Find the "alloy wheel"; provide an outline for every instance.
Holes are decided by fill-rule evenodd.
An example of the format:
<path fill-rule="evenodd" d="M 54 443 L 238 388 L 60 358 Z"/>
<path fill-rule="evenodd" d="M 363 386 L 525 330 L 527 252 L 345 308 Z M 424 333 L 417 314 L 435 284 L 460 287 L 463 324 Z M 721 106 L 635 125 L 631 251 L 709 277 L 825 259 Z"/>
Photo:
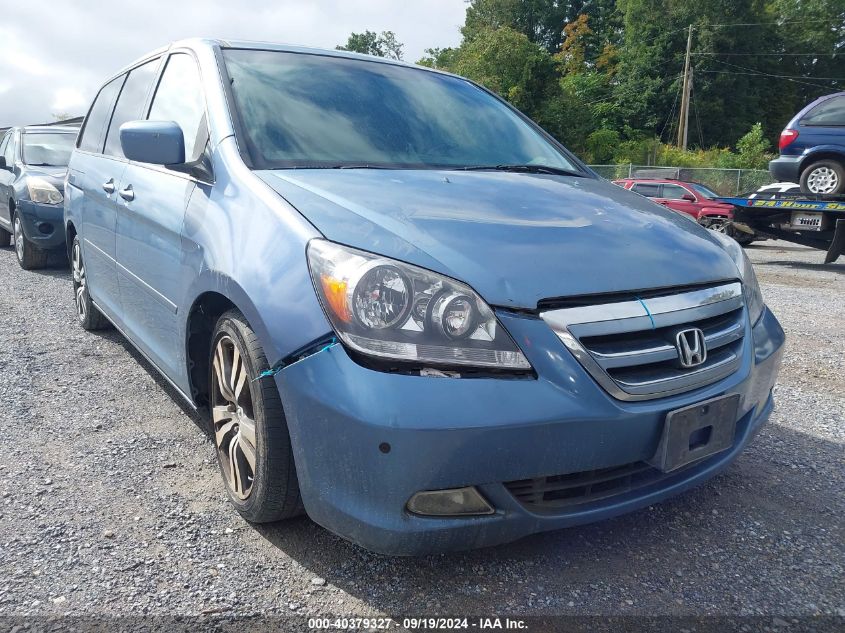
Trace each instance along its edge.
<path fill-rule="evenodd" d="M 13 229 L 15 246 L 17 256 L 20 261 L 24 261 L 24 238 L 21 223 L 19 217 L 15 216 Z"/>
<path fill-rule="evenodd" d="M 834 170 L 826 166 L 820 166 L 813 170 L 807 177 L 807 186 L 810 192 L 820 194 L 830 193 L 836 189 L 839 183 L 839 176 Z"/>
<path fill-rule="evenodd" d="M 727 220 L 715 220 L 706 227 L 716 232 L 726 234 L 730 234 L 730 222 Z"/>
<path fill-rule="evenodd" d="M 212 417 L 218 456 L 227 485 L 237 498 L 243 500 L 248 498 L 252 490 L 256 467 L 256 429 L 253 405 L 249 385 L 248 371 L 239 347 L 231 337 L 223 335 L 218 341 L 214 355 L 212 377 Z"/>
<path fill-rule="evenodd" d="M 72 275 L 74 287 L 75 299 L 78 318 L 84 322 L 87 316 L 87 305 L 86 301 L 87 295 L 86 278 L 84 265 L 82 259 L 81 248 L 78 241 L 73 244 L 71 261 L 72 267 Z"/>

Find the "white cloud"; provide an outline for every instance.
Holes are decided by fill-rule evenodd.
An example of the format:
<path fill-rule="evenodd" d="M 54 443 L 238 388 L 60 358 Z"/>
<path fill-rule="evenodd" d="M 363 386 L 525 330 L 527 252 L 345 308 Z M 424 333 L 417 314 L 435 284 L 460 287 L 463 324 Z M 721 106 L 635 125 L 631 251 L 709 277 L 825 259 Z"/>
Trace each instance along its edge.
<path fill-rule="evenodd" d="M 88 99 L 78 90 L 74 88 L 60 88 L 54 92 L 54 98 L 51 106 L 51 111 L 57 113 L 65 113 L 73 111 L 81 113 L 83 109 L 87 109 Z"/>
<path fill-rule="evenodd" d="M 252 0 L 146 0 L 136 3 L 116 3 L 106 0 L 90 0 L 58 3 L 42 0 L 4 3 L 0 36 L 3 52 L 0 56 L 0 126 L 49 121 L 53 112 L 83 113 L 104 79 L 146 52 L 178 39 L 197 36 L 270 41 L 328 48 L 344 43 L 351 32 L 393 30 L 405 47 L 405 58 L 411 62 L 420 58 L 426 48 L 458 45 L 466 6 L 464 0 L 430 0 L 414 3 L 391 0 Z"/>

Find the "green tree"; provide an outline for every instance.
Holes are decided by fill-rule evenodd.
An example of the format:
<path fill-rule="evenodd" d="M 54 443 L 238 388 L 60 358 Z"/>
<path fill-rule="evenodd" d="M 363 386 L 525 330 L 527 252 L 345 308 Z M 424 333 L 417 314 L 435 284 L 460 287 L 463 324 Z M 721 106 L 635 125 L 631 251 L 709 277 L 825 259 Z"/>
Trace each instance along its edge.
<path fill-rule="evenodd" d="M 619 0 L 619 7 L 624 16 L 624 38 L 620 51 L 615 95 L 620 105 L 621 121 L 640 129 L 656 131 L 665 140 L 672 140 L 677 128 L 679 94 L 688 26 L 693 25 L 692 63 L 694 76 L 689 138 L 692 145 L 730 144 L 759 120 L 768 129 L 774 93 L 782 87 L 780 83 L 756 72 L 770 73 L 770 58 L 758 53 L 768 53 L 786 33 L 770 24 L 775 19 L 766 9 L 765 0 L 699 0 L 695 3 L 666 0 Z"/>
<path fill-rule="evenodd" d="M 462 31 L 465 40 L 471 40 L 479 34 L 503 27 L 509 27 L 525 35 L 530 41 L 543 47 L 551 54 L 557 53 L 563 41 L 563 26 L 574 21 L 582 14 L 587 15 L 591 24 L 595 26 L 596 34 L 586 42 L 587 57 L 591 60 L 597 57 L 608 42 L 615 43 L 618 39 L 621 26 L 620 15 L 616 7 L 616 0 L 469 0 L 465 22 Z"/>
<path fill-rule="evenodd" d="M 586 146 L 587 144 L 586 160 L 594 164 L 607 164 L 611 162 L 621 142 L 621 137 L 618 131 L 611 129 L 602 128 L 591 133 L 587 138 Z"/>
<path fill-rule="evenodd" d="M 553 0 L 470 0 L 462 33 L 465 40 L 470 41 L 501 28 L 506 27 L 523 34 L 531 42 L 537 44 L 552 54 L 558 50 L 561 40 L 561 30 L 567 19 L 567 12 L 570 3 Z"/>
<path fill-rule="evenodd" d="M 772 157 L 767 153 L 771 145 L 764 135 L 761 123 L 758 122 L 753 125 L 750 131 L 737 141 L 736 147 L 738 154 L 735 167 L 745 169 L 766 169 L 768 161 Z"/>
<path fill-rule="evenodd" d="M 403 60 L 403 44 L 398 41 L 393 31 L 383 31 L 379 34 L 372 31 L 366 30 L 362 33 L 352 33 L 349 37 L 346 44 L 336 46 L 336 49 L 388 58 L 398 60 Z"/>
<path fill-rule="evenodd" d="M 449 70 L 453 68 L 459 55 L 460 49 L 451 47 L 443 48 L 425 48 L 426 55 L 416 62 L 417 64 L 437 69 L 445 70 Z"/>
<path fill-rule="evenodd" d="M 554 64 L 550 55 L 542 48 L 528 39 L 525 35 L 506 26 L 480 34 L 462 45 L 450 69 L 459 74 L 474 80 L 504 97 L 518 108 L 530 114 L 539 107 L 554 78 Z"/>

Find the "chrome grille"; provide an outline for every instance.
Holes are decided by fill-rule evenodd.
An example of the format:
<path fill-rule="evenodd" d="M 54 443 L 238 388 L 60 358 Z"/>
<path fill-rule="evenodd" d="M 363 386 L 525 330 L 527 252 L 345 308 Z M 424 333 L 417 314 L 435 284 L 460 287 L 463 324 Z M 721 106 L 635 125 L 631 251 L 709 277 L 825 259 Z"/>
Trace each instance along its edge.
<path fill-rule="evenodd" d="M 735 372 L 740 366 L 743 341 L 747 327 L 741 283 L 734 283 L 663 296 L 609 303 L 598 303 L 542 312 L 541 316 L 589 373 L 613 396 L 622 400 L 646 400 L 685 392 L 713 383 Z M 708 356 L 703 364 L 689 369 L 681 368 L 675 341 L 676 333 L 689 328 L 702 329 Z"/>

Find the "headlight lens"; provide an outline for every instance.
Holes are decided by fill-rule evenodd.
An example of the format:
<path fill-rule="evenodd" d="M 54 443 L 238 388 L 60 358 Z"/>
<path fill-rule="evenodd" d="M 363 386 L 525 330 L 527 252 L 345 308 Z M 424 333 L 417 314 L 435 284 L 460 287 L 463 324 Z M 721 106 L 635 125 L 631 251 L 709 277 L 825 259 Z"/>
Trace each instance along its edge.
<path fill-rule="evenodd" d="M 438 274 L 412 265 L 318 239 L 309 242 L 308 253 L 309 270 L 322 305 L 339 338 L 351 349 L 370 356 L 437 365 L 482 367 L 528 371 L 531 366 L 485 302 L 468 286 Z"/>
<path fill-rule="evenodd" d="M 744 298 L 752 325 L 756 323 L 762 315 L 765 305 L 756 275 L 750 260 L 740 245 L 732 238 L 724 234 L 713 232 L 712 234 L 722 242 L 726 250 L 732 257 L 739 271 L 743 286 Z"/>
<path fill-rule="evenodd" d="M 43 178 L 37 177 L 31 177 L 26 180 L 29 195 L 29 199 L 33 202 L 43 204 L 60 204 L 63 200 L 63 195 L 55 186 Z"/>

